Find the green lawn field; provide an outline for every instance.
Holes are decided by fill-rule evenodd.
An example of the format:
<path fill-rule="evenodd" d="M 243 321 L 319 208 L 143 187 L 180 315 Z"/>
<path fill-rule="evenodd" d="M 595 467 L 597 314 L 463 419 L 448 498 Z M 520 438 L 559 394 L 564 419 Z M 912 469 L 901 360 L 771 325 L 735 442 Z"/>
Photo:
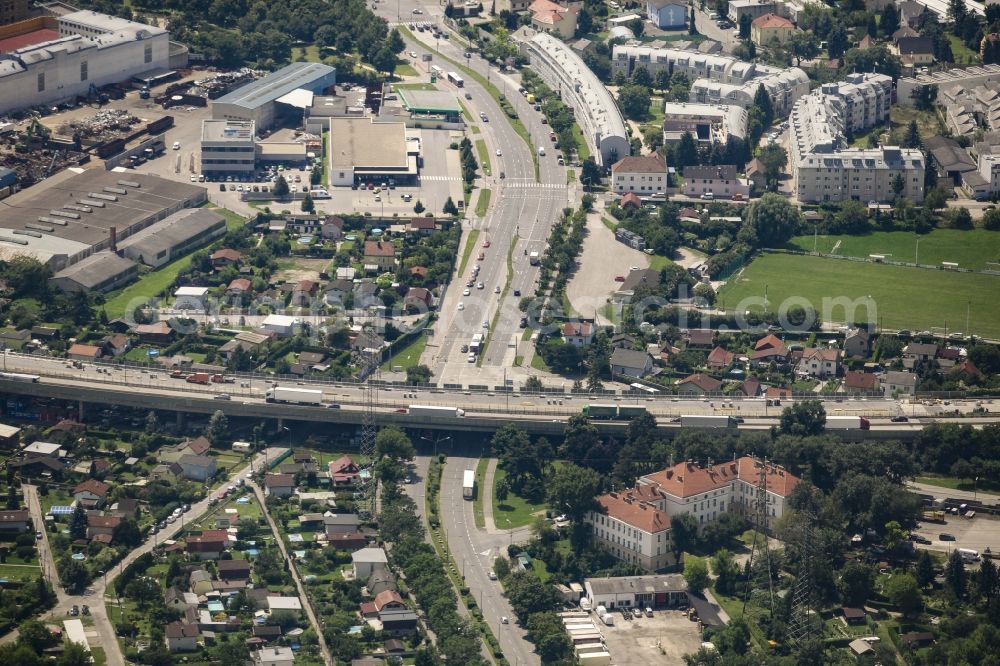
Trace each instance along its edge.
<path fill-rule="evenodd" d="M 720 289 L 718 303 L 723 308 L 761 310 L 761 301 L 766 287 L 769 310 L 778 311 L 783 301 L 793 297 L 810 302 L 824 321 L 841 322 L 846 320 L 844 307 L 824 310 L 824 299 L 857 299 L 862 305 L 853 316 L 858 320 L 872 321 L 863 305 L 870 295 L 880 326 L 891 329 L 929 330 L 947 327 L 951 331 L 969 332 L 993 338 L 1000 337 L 1000 310 L 996 306 L 996 295 L 1000 289 L 1000 277 L 857 262 L 797 255 L 767 254 L 758 257 Z M 967 306 L 970 314 L 969 331 L 965 331 Z M 757 299 L 752 302 L 740 302 L 749 298 Z"/>
<path fill-rule="evenodd" d="M 831 235 L 805 235 L 794 238 L 790 243 L 795 248 L 810 252 L 815 249 L 821 253 L 860 257 L 867 257 L 871 254 L 884 254 L 888 260 L 902 262 L 914 262 L 919 238 L 919 262 L 925 265 L 938 265 L 942 262 L 953 262 L 964 268 L 979 270 L 986 268 L 989 262 L 1000 262 L 1000 233 L 979 229 L 966 231 L 951 229 L 939 229 L 925 235 L 918 235 L 908 232 L 877 232 L 861 236 Z M 994 269 L 1000 269 L 1000 264 L 988 267 Z"/>

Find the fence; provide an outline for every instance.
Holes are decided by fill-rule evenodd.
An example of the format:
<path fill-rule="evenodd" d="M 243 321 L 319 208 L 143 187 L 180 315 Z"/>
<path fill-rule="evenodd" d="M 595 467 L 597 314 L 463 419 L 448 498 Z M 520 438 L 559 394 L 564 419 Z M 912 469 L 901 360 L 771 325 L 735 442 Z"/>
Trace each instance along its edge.
<path fill-rule="evenodd" d="M 1000 271 L 987 269 L 977 270 L 958 266 L 932 265 L 898 261 L 882 258 L 874 261 L 871 257 L 857 257 L 851 256 L 782 248 L 761 248 L 761 252 L 776 253 L 804 256 L 811 256 L 864 263 L 878 263 L 895 266 L 918 268 L 932 270 L 944 270 L 962 273 L 976 273 L 1000 276 Z"/>

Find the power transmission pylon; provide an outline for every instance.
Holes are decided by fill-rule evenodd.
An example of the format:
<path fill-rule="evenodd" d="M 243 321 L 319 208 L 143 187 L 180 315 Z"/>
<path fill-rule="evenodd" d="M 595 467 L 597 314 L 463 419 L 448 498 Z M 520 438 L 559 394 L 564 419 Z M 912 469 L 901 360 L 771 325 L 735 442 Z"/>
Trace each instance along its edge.
<path fill-rule="evenodd" d="M 788 627 L 789 639 L 799 646 L 814 636 L 818 629 L 816 612 L 816 592 L 813 576 L 816 559 L 816 547 L 812 525 L 817 517 L 807 512 L 799 530 L 799 546 L 801 558 L 796 580 L 791 592 L 792 596 L 792 604 Z"/>
<path fill-rule="evenodd" d="M 772 571 L 772 566 L 768 541 L 767 526 L 768 517 L 767 512 L 767 477 L 768 465 L 765 457 L 759 463 L 754 456 L 754 464 L 759 466 L 759 475 L 755 494 L 754 517 L 754 533 L 750 556 L 748 564 L 751 576 L 755 555 L 763 556 L 767 571 L 770 611 L 773 617 L 774 609 L 774 595 Z M 744 614 L 751 588 L 750 581 L 748 576 L 743 603 L 743 610 Z M 759 540 L 763 545 L 758 545 Z"/>
<path fill-rule="evenodd" d="M 376 449 L 375 442 L 378 428 L 376 422 L 376 409 L 378 398 L 379 357 L 377 351 L 365 348 L 361 353 L 362 361 L 362 370 L 361 377 L 365 384 L 365 398 L 360 448 L 360 454 L 365 463 L 366 474 L 361 475 L 360 502 L 359 513 L 371 520 L 377 518 L 377 506 L 376 497 L 378 484 L 375 475 L 375 459 Z"/>

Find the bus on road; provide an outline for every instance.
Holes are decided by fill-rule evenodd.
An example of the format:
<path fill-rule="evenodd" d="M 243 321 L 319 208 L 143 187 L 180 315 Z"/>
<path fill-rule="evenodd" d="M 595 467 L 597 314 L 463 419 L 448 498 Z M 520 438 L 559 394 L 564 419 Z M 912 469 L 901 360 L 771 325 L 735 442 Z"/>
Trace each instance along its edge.
<path fill-rule="evenodd" d="M 453 71 L 449 71 L 447 74 L 448 81 L 452 83 L 458 87 L 464 87 L 464 81 L 457 73 Z"/>

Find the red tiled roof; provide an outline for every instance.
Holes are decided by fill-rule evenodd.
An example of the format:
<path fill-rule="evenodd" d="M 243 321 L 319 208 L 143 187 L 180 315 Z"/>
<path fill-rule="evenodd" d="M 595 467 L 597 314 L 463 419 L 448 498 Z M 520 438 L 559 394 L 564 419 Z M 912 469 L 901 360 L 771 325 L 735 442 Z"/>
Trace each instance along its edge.
<path fill-rule="evenodd" d="M 563 325 L 562 332 L 563 337 L 568 337 L 572 336 L 579 337 L 588 337 L 592 335 L 592 325 L 588 322 L 576 323 L 572 322 L 568 322 Z"/>
<path fill-rule="evenodd" d="M 722 381 L 712 377 L 703 373 L 696 373 L 681 380 L 676 384 L 680 386 L 692 384 L 704 391 L 709 392 L 718 391 L 722 385 Z"/>
<path fill-rule="evenodd" d="M 295 487 L 295 478 L 293 474 L 285 474 L 279 473 L 277 474 L 268 474 L 266 477 L 266 486 L 271 488 L 278 487 Z"/>
<path fill-rule="evenodd" d="M 788 19 L 772 14 L 766 14 L 753 20 L 752 25 L 758 28 L 794 28 L 794 24 Z"/>
<path fill-rule="evenodd" d="M 790 389 L 782 387 L 771 386 L 766 389 L 765 394 L 765 398 L 790 399 L 793 394 Z"/>
<path fill-rule="evenodd" d="M 648 490 L 640 486 L 622 493 L 614 492 L 598 497 L 596 501 L 606 515 L 647 533 L 655 533 L 670 529 L 670 516 L 665 512 L 658 509 L 648 502 L 655 499 Z"/>
<path fill-rule="evenodd" d="M 803 360 L 809 360 L 815 358 L 824 361 L 830 361 L 835 362 L 839 360 L 841 353 L 840 349 L 835 348 L 819 347 L 821 348 L 812 347 L 804 350 L 802 356 Z"/>
<path fill-rule="evenodd" d="M 69 356 L 82 356 L 94 358 L 100 354 L 100 347 L 84 344 L 74 343 L 67 352 Z"/>
<path fill-rule="evenodd" d="M 612 166 L 612 172 L 637 173 L 666 173 L 667 169 L 667 165 L 664 159 L 656 153 L 644 156 L 627 156 L 621 159 Z"/>
<path fill-rule="evenodd" d="M 708 356 L 707 361 L 710 365 L 718 365 L 723 366 L 727 365 L 733 361 L 735 355 L 720 346 L 716 346 Z"/>
<path fill-rule="evenodd" d="M 200 631 L 198 625 L 188 624 L 183 624 L 179 622 L 175 622 L 168 624 L 165 628 L 165 633 L 168 638 L 177 638 L 196 637 L 200 636 Z"/>
<path fill-rule="evenodd" d="M 186 443 L 186 448 L 196 455 L 200 455 L 203 454 L 211 448 L 211 444 L 208 439 L 203 436 L 199 436 L 199 437 Z"/>
<path fill-rule="evenodd" d="M 659 487 L 661 491 L 676 497 L 690 497 L 723 487 L 737 480 L 756 485 L 759 481 L 760 463 L 751 457 L 745 456 L 735 461 L 704 467 L 694 463 L 680 463 L 670 468 L 647 475 L 642 480 Z M 768 464 L 767 490 L 786 498 L 799 479 L 780 467 Z"/>
<path fill-rule="evenodd" d="M 121 522 L 121 517 L 115 516 L 104 516 L 88 515 L 88 526 L 99 528 L 116 528 Z"/>
<path fill-rule="evenodd" d="M 859 389 L 866 391 L 875 391 L 878 383 L 877 377 L 874 374 L 856 371 L 849 371 L 845 374 L 844 385 L 847 388 Z"/>
<path fill-rule="evenodd" d="M 226 248 L 215 251 L 211 256 L 211 260 L 223 259 L 234 262 L 238 261 L 242 258 L 242 254 L 238 251 L 233 249 Z"/>
<path fill-rule="evenodd" d="M 237 278 L 232 281 L 228 286 L 228 290 L 233 291 L 250 291 L 252 284 L 250 280 L 246 278 Z"/>
<path fill-rule="evenodd" d="M 641 207 L 641 199 L 633 192 L 627 192 L 622 198 L 620 204 L 623 208 L 627 205 L 631 205 L 637 208 Z"/>
<path fill-rule="evenodd" d="M 75 495 L 84 492 L 89 492 L 100 497 L 102 497 L 106 495 L 109 489 L 108 485 L 95 479 L 87 479 L 75 487 L 73 493 Z"/>
<path fill-rule="evenodd" d="M 393 243 L 385 241 L 366 241 L 365 246 L 364 255 L 372 257 L 395 257 L 395 247 Z"/>

